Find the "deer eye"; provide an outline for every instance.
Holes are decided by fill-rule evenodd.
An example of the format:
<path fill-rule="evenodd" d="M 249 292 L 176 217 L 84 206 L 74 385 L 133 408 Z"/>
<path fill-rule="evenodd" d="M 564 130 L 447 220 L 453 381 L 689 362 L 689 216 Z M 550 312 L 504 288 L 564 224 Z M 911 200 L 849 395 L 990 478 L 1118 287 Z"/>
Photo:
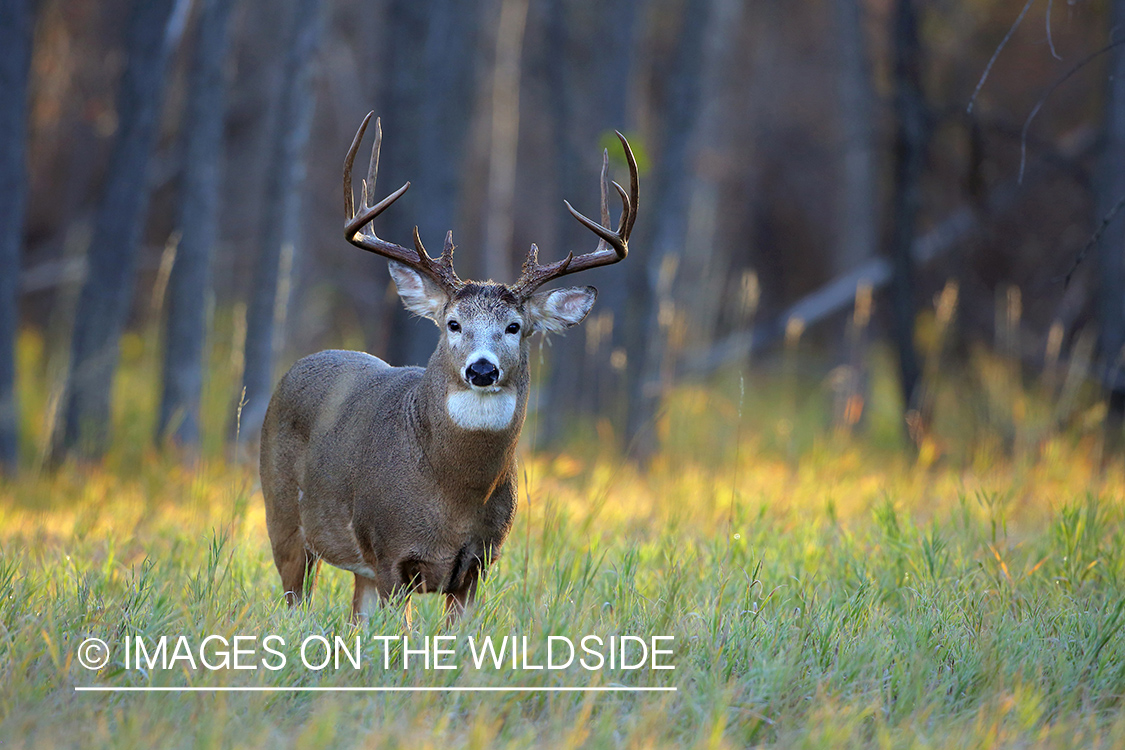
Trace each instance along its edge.
<path fill-rule="evenodd" d="M 447 324 L 449 331 L 454 332 L 461 332 L 461 326 L 459 322 L 455 320 L 450 320 Z"/>
<path fill-rule="evenodd" d="M 513 322 L 506 327 L 506 333 L 511 334 L 515 334 L 519 333 L 520 329 L 520 324 L 517 322 Z"/>

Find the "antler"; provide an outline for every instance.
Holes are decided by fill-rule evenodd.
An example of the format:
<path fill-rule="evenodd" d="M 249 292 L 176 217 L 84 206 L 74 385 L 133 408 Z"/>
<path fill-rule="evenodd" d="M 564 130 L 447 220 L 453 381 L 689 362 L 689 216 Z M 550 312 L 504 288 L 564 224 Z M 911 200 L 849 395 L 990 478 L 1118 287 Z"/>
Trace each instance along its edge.
<path fill-rule="evenodd" d="M 384 240 L 376 236 L 372 227 L 371 231 L 363 231 L 366 226 L 405 193 L 410 186 L 409 181 L 375 205 L 368 205 L 368 200 L 373 194 L 377 176 L 382 133 L 380 120 L 376 117 L 375 130 L 375 139 L 369 164 L 367 179 L 363 181 L 361 194 L 362 202 L 358 211 L 354 210 L 354 199 L 352 189 L 352 170 L 356 154 L 374 112 L 370 112 L 364 119 L 354 138 L 345 160 L 343 176 L 346 239 L 357 247 L 402 263 L 424 274 L 449 292 L 456 292 L 464 283 L 453 270 L 452 257 L 454 248 L 451 231 L 446 234 L 442 255 L 436 260 L 429 256 L 421 242 L 417 225 L 414 229 L 414 250 Z"/>
<path fill-rule="evenodd" d="M 637 163 L 627 140 L 619 131 L 615 131 L 623 147 L 630 171 L 630 189 L 628 193 L 616 182 L 611 182 L 622 200 L 623 208 L 617 231 L 613 232 L 606 227 L 610 222 L 608 202 L 608 150 L 603 151 L 603 164 L 601 174 L 601 224 L 597 223 L 575 210 L 568 201 L 563 200 L 567 209 L 578 221 L 599 236 L 600 240 L 595 251 L 575 257 L 570 253 L 562 260 L 543 266 L 538 263 L 538 247 L 533 243 L 523 266 L 521 276 L 512 289 L 518 297 L 527 298 L 540 286 L 555 278 L 600 266 L 612 264 L 623 260 L 628 254 L 628 242 L 636 217 L 639 193 Z"/>

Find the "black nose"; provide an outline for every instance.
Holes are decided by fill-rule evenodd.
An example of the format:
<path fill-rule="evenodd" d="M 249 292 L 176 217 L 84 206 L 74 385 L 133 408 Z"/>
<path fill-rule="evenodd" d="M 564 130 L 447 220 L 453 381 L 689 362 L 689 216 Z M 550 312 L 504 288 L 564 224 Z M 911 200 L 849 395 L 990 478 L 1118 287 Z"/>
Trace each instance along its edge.
<path fill-rule="evenodd" d="M 466 368 L 466 378 L 472 385 L 483 387 L 489 386 L 495 383 L 499 375 L 499 370 L 492 362 L 482 358 L 471 364 Z"/>

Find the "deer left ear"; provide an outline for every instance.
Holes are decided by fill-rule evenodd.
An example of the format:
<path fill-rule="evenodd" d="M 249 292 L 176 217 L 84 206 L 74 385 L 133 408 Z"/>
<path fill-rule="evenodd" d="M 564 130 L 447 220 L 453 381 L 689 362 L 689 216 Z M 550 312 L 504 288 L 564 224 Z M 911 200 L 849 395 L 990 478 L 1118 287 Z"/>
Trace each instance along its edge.
<path fill-rule="evenodd" d="M 560 333 L 582 321 L 592 308 L 597 296 L 597 291 L 593 286 L 572 287 L 539 292 L 532 295 L 528 302 L 529 317 L 533 331 L 547 333 Z"/>

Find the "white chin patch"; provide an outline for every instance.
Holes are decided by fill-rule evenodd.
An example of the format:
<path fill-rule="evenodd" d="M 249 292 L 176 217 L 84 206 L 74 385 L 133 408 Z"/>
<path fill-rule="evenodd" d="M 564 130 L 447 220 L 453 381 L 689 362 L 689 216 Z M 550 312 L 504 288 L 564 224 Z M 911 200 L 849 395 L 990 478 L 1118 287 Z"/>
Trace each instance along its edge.
<path fill-rule="evenodd" d="M 516 405 L 516 395 L 507 389 L 494 391 L 481 391 L 473 389 L 451 392 L 447 398 L 447 410 L 453 422 L 462 429 L 482 431 L 500 431 L 508 428 L 512 422 Z"/>

